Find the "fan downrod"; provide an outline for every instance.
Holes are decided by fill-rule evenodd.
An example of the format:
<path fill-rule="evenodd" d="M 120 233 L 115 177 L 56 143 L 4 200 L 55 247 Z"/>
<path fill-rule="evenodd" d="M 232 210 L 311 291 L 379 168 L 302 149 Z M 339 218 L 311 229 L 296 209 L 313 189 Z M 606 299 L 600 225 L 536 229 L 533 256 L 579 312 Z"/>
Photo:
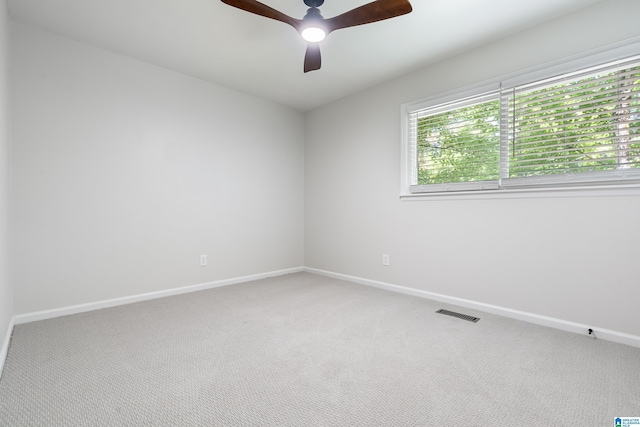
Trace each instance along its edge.
<path fill-rule="evenodd" d="M 305 5 L 306 5 L 312 8 L 316 8 L 320 6 L 324 3 L 324 0 L 304 0 Z"/>

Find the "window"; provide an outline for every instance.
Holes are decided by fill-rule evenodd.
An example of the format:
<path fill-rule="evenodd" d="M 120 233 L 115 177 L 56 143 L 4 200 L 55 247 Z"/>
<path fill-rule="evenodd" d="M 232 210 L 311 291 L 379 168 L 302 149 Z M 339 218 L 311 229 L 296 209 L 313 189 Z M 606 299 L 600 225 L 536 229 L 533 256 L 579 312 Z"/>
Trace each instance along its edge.
<path fill-rule="evenodd" d="M 434 191 L 469 190 L 498 188 L 500 156 L 500 93 L 495 91 L 489 93 L 412 112 L 409 118 L 412 144 L 415 151 L 415 171 L 414 182 L 420 191 Z"/>
<path fill-rule="evenodd" d="M 476 89 L 474 94 L 454 95 L 445 101 L 438 100 L 404 108 L 407 128 L 405 135 L 406 184 L 410 193 L 429 193 L 480 190 L 505 190 L 517 188 L 537 188 L 589 186 L 603 186 L 617 184 L 640 183 L 640 56 L 549 78 L 506 87 Z"/>

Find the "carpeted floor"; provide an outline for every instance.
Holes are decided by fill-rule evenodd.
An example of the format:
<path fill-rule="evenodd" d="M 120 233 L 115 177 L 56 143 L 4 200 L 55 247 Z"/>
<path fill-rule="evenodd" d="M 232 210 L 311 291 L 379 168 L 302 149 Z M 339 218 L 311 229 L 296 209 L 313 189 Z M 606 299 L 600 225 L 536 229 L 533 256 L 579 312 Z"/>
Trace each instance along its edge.
<path fill-rule="evenodd" d="M 0 384 L 0 426 L 466 426 L 576 426 L 593 427 L 612 426 L 615 416 L 640 416 L 640 349 L 590 338 L 470 310 L 306 273 L 295 274 L 16 326 Z M 435 313 L 440 307 L 482 318 L 477 324 Z"/>

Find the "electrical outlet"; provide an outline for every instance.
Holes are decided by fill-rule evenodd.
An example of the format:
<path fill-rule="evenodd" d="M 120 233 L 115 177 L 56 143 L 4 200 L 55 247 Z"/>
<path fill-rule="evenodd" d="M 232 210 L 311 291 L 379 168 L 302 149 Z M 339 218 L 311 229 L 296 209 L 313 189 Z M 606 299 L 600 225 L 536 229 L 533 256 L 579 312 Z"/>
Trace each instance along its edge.
<path fill-rule="evenodd" d="M 389 254 L 383 254 L 382 257 L 382 265 L 384 266 L 388 266 L 390 265 L 390 261 Z"/>
<path fill-rule="evenodd" d="M 201 255 L 200 256 L 200 267 L 207 266 L 208 262 L 207 259 L 207 255 L 205 254 Z"/>

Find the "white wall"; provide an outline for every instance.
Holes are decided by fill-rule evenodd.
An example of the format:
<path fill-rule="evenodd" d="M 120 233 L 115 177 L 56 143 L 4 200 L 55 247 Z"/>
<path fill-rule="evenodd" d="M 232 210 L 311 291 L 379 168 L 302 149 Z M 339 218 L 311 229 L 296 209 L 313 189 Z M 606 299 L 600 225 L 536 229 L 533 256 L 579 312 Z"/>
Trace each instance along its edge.
<path fill-rule="evenodd" d="M 640 0 L 612 0 L 546 24 L 314 110 L 306 115 L 305 144 L 305 266 L 418 289 L 640 336 L 640 323 L 637 316 L 640 297 L 637 268 L 640 251 L 640 197 L 551 198 L 494 200 L 400 201 L 400 104 L 462 87 L 640 35 Z M 382 252 L 390 254 L 391 266 L 381 266 Z"/>
<path fill-rule="evenodd" d="M 15 314 L 20 314 L 300 266 L 311 267 L 415 288 L 639 335 L 640 327 L 634 315 L 640 291 L 632 273 L 638 259 L 636 218 L 640 217 L 640 198 L 585 198 L 399 202 L 400 104 L 405 103 L 639 35 L 640 1 L 612 0 L 312 111 L 305 116 L 280 106 L 18 24 L 12 24 L 13 185 Z M 11 314 L 12 289 L 8 274 L 8 109 L 4 92 L 7 60 L 0 47 L 0 119 L 4 133 L 0 134 L 0 268 L 0 331 L 5 331 Z M 0 35 L 6 40 L 5 0 L 0 0 Z M 210 267 L 198 267 L 199 254 L 209 254 Z M 390 267 L 380 266 L 382 252 L 391 254 Z"/>
<path fill-rule="evenodd" d="M 13 158 L 15 282 L 15 313 L 21 314 L 303 266 L 303 115 L 275 104 L 15 23 L 12 27 L 13 65 Z M 199 254 L 208 254 L 209 267 L 199 267 Z"/>
<path fill-rule="evenodd" d="M 9 220 L 10 208 L 10 134 L 9 101 L 9 87 L 8 83 L 9 75 L 9 25 L 6 4 L 6 0 L 0 0 L 0 370 L 4 360 L 1 353 L 3 344 L 13 313 L 13 291 L 10 272 L 10 251 L 9 244 L 10 224 Z"/>

